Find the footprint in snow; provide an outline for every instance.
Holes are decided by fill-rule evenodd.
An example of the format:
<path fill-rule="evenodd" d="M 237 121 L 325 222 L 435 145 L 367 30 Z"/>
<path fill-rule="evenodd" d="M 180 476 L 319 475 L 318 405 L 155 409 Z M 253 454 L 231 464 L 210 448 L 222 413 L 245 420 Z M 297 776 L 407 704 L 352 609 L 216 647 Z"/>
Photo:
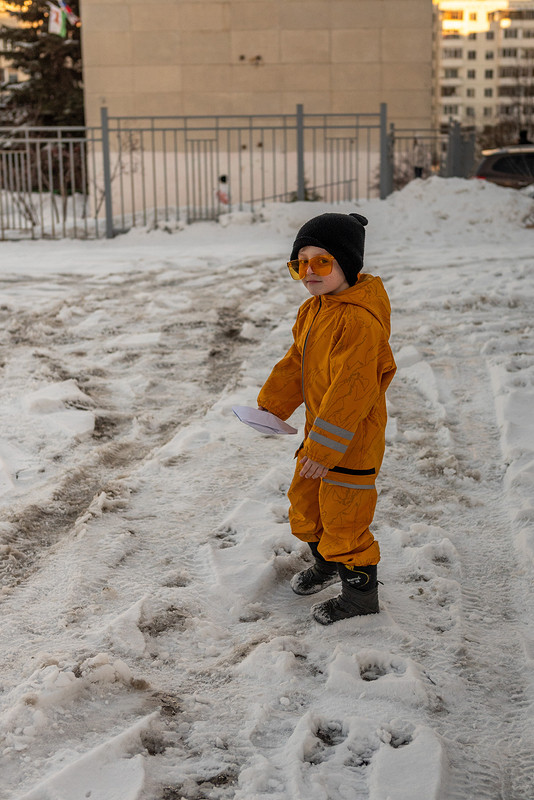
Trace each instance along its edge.
<path fill-rule="evenodd" d="M 360 661 L 359 667 L 361 679 L 369 682 L 377 680 L 388 675 L 400 676 L 405 674 L 406 670 L 406 664 L 400 659 L 392 659 L 388 661 L 384 660 L 371 660 L 371 659 Z"/>
<path fill-rule="evenodd" d="M 284 505 L 279 507 L 273 507 L 272 510 L 273 515 L 277 523 L 282 524 L 288 523 L 289 521 L 288 509 Z"/>
<path fill-rule="evenodd" d="M 312 749 L 308 753 L 304 755 L 304 760 L 313 765 L 317 765 L 322 763 L 327 760 L 333 753 L 333 748 L 342 743 L 346 739 L 346 735 L 343 731 L 343 726 L 341 722 L 337 721 L 333 721 L 327 722 L 325 721 L 320 723 L 314 731 L 315 740 L 312 745 Z"/>
<path fill-rule="evenodd" d="M 234 527 L 227 525 L 219 528 L 215 534 L 215 538 L 219 541 L 219 548 L 222 549 L 233 547 L 237 545 L 237 531 Z"/>

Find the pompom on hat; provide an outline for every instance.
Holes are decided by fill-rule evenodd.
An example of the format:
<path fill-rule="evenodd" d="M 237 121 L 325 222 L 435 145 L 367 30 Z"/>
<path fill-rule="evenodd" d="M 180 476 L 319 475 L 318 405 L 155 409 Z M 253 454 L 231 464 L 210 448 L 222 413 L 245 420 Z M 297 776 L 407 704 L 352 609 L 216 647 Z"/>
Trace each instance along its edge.
<path fill-rule="evenodd" d="M 291 253 L 291 260 L 298 258 L 299 249 L 308 246 L 315 246 L 325 250 L 334 257 L 340 266 L 350 286 L 354 285 L 363 266 L 363 262 L 365 239 L 365 226 L 369 223 L 365 217 L 356 213 L 345 214 L 339 213 L 324 213 L 309 220 L 300 228 L 295 239 Z"/>

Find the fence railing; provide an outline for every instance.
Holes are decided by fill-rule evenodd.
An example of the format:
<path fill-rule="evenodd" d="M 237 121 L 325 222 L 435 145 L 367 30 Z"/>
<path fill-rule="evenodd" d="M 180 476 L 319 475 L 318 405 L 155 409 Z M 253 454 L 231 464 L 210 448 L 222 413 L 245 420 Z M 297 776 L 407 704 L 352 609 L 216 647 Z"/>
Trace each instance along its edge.
<path fill-rule="evenodd" d="M 448 140 L 431 133 L 388 129 L 387 106 L 383 103 L 376 114 L 306 114 L 300 104 L 294 114 L 271 116 L 157 117 L 114 117 L 102 108 L 100 128 L 0 128 L 0 238 L 110 237 L 136 226 L 153 226 L 219 218 L 223 214 L 237 210 L 255 210 L 270 201 L 319 200 L 330 202 L 355 201 L 372 197 L 387 197 L 399 184 L 399 166 L 414 156 L 413 139 L 422 140 L 431 150 L 440 149 L 440 174 L 446 174 Z"/>
<path fill-rule="evenodd" d="M 393 190 L 398 190 L 417 177 L 427 178 L 432 175 L 438 175 L 442 177 L 469 177 L 473 172 L 476 157 L 475 134 L 472 129 L 462 129 L 458 122 L 450 120 L 447 132 L 418 128 L 398 128 L 392 125 L 390 130 L 389 141 L 391 156 L 391 167 L 393 175 Z"/>
<path fill-rule="evenodd" d="M 268 115 L 209 117 L 109 117 L 106 109 L 102 108 L 103 154 L 103 177 L 106 188 L 108 225 L 119 223 L 121 230 L 135 225 L 182 219 L 188 222 L 204 219 L 214 219 L 228 210 L 254 209 L 266 202 L 317 199 L 335 202 L 369 197 L 380 191 L 381 137 L 387 136 L 387 111 L 384 104 L 378 114 L 304 114 L 302 106 L 297 106 L 296 114 L 273 116 Z"/>
<path fill-rule="evenodd" d="M 89 174 L 96 172 L 97 149 L 101 141 L 100 129 L 83 127 L 22 127 L 18 128 L 0 128 L 0 239 L 11 238 L 14 234 L 33 238 L 84 237 L 103 235 L 104 227 L 100 213 L 103 193 L 90 184 Z"/>

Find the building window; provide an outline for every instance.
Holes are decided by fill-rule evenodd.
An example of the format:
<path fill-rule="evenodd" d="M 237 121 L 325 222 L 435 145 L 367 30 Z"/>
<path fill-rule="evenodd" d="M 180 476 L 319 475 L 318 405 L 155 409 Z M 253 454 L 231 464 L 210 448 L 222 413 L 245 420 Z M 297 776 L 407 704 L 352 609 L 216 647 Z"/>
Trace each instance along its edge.
<path fill-rule="evenodd" d="M 493 112 L 493 108 L 491 107 L 484 107 L 483 113 L 484 117 L 491 117 Z"/>
<path fill-rule="evenodd" d="M 477 12 L 471 12 L 469 15 L 469 19 L 472 21 L 476 21 L 477 19 Z"/>
<path fill-rule="evenodd" d="M 0 83 L 3 83 L 5 80 L 5 72 L 4 68 L 0 68 Z"/>
<path fill-rule="evenodd" d="M 463 50 L 460 48 L 444 48 L 443 53 L 443 58 L 454 58 L 461 59 L 463 55 Z"/>
<path fill-rule="evenodd" d="M 493 40 L 495 37 L 494 31 L 487 31 L 486 34 L 486 39 L 489 40 Z"/>
<path fill-rule="evenodd" d="M 443 114 L 448 115 L 457 115 L 458 113 L 458 105 L 444 105 L 443 108 Z"/>
<path fill-rule="evenodd" d="M 504 29 L 504 37 L 505 39 L 518 38 L 518 29 L 516 28 L 506 28 L 508 29 Z"/>
<path fill-rule="evenodd" d="M 505 67 L 501 67 L 499 70 L 499 77 L 506 78 L 518 78 L 520 75 L 520 71 L 518 67 L 512 66 Z"/>
<path fill-rule="evenodd" d="M 500 86 L 498 89 L 498 93 L 499 97 L 514 97 L 518 95 L 519 91 L 518 90 L 522 87 L 514 86 Z"/>
<path fill-rule="evenodd" d="M 10 72 L 8 78 L 8 83 L 13 84 L 18 82 L 18 76 L 17 72 Z"/>
<path fill-rule="evenodd" d="M 485 79 L 493 79 L 494 75 L 494 71 L 492 69 L 488 69 L 486 70 L 485 71 Z"/>
<path fill-rule="evenodd" d="M 523 29 L 523 38 L 534 38 L 534 29 Z"/>
<path fill-rule="evenodd" d="M 456 31 L 449 31 L 445 33 L 444 32 L 443 38 L 446 40 L 457 40 L 461 38 L 460 32 Z"/>
<path fill-rule="evenodd" d="M 486 60 L 490 60 L 494 59 L 494 51 L 490 50 L 491 51 L 486 51 L 485 56 Z"/>
<path fill-rule="evenodd" d="M 466 116 L 470 117 L 474 117 L 475 115 L 475 111 L 474 107 L 466 107 L 465 112 L 466 110 Z"/>
<path fill-rule="evenodd" d="M 477 38 L 477 33 L 475 32 L 471 32 L 473 33 L 469 33 L 468 38 L 468 39 L 472 40 L 476 40 Z"/>
<path fill-rule="evenodd" d="M 475 89 L 473 88 L 468 88 L 466 91 L 466 96 L 470 98 L 474 98 L 475 96 Z"/>
<path fill-rule="evenodd" d="M 467 56 L 469 61 L 470 60 L 475 60 L 476 58 L 476 51 L 468 51 Z"/>
<path fill-rule="evenodd" d="M 487 97 L 492 97 L 493 95 L 493 89 L 491 88 L 485 88 L 484 91 L 484 96 Z"/>
<path fill-rule="evenodd" d="M 445 68 L 444 73 L 444 78 L 447 79 L 457 79 L 459 76 L 459 69 L 457 68 Z"/>
<path fill-rule="evenodd" d="M 446 20 L 463 20 L 463 15 L 464 17 L 463 11 L 444 11 L 443 14 L 443 19 Z"/>
<path fill-rule="evenodd" d="M 500 53 L 501 57 L 506 58 L 517 58 L 518 54 L 518 49 L 516 48 L 502 48 Z"/>
<path fill-rule="evenodd" d="M 475 79 L 476 77 L 476 70 L 470 69 L 472 70 L 467 70 L 467 78 L 470 79 Z"/>
<path fill-rule="evenodd" d="M 523 51 L 523 55 L 522 57 L 526 59 L 533 59 L 534 57 L 534 48 L 524 48 Z"/>
<path fill-rule="evenodd" d="M 507 16 L 511 19 L 519 19 L 523 20 L 530 19 L 534 19 L 534 10 L 517 10 L 513 11 L 507 11 Z"/>
<path fill-rule="evenodd" d="M 446 86 L 442 86 L 441 89 L 441 96 L 444 97 L 448 97 L 455 96 L 456 94 L 456 87 Z"/>

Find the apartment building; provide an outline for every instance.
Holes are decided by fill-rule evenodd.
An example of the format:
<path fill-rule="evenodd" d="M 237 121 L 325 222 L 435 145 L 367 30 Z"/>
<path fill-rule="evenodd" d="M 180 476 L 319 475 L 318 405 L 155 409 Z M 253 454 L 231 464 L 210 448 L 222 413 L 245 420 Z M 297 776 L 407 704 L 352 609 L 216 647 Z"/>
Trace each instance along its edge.
<path fill-rule="evenodd" d="M 99 124 L 100 107 L 105 104 L 113 115 L 201 115 L 294 113 L 298 102 L 310 113 L 377 112 L 380 102 L 388 103 L 389 117 L 401 126 L 428 128 L 432 124 L 433 0 L 162 0 L 156 4 L 131 0 L 81 0 L 86 118 L 89 125 Z"/>
<path fill-rule="evenodd" d="M 452 118 L 464 124 L 478 128 L 495 124 L 504 119 L 516 121 L 520 129 L 532 131 L 534 123 L 534 0 L 439 0 L 440 31 L 436 94 L 439 99 L 439 120 L 443 126 Z"/>

